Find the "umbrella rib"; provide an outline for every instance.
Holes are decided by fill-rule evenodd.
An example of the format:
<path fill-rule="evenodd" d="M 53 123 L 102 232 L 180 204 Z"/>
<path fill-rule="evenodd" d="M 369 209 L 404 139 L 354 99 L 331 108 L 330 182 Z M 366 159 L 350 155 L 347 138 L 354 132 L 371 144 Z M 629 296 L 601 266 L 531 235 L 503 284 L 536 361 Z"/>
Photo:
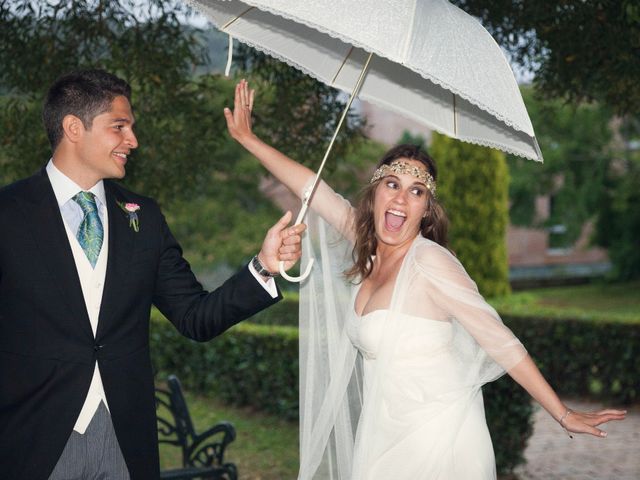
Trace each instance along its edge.
<path fill-rule="evenodd" d="M 256 8 L 252 6 L 248 8 L 244 11 L 232 19 L 227 22 L 222 26 L 221 25 L 220 30 L 224 30 L 232 24 L 237 20 L 246 14 L 250 11 Z"/>
<path fill-rule="evenodd" d="M 335 81 L 346 63 L 352 52 L 354 48 L 352 45 L 347 54 L 344 58 L 339 68 L 335 74 L 331 81 L 331 85 L 333 86 Z"/>
<path fill-rule="evenodd" d="M 456 101 L 456 96 L 454 92 L 453 95 L 453 122 L 454 132 L 454 136 L 457 137 L 457 120 Z"/>

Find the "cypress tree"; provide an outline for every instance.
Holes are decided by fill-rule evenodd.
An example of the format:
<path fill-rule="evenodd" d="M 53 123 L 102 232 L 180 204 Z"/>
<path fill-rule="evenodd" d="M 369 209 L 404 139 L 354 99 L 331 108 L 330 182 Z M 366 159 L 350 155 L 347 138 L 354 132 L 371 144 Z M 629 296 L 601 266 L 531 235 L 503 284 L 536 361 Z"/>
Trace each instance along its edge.
<path fill-rule="evenodd" d="M 509 177 L 505 155 L 497 150 L 465 143 L 434 132 L 429 152 L 436 162 L 438 173 L 437 195 L 446 210 L 450 220 L 450 246 L 484 296 L 490 297 L 508 294 L 510 290 L 508 279 L 508 265 L 506 243 L 506 230 L 508 223 L 508 191 Z"/>

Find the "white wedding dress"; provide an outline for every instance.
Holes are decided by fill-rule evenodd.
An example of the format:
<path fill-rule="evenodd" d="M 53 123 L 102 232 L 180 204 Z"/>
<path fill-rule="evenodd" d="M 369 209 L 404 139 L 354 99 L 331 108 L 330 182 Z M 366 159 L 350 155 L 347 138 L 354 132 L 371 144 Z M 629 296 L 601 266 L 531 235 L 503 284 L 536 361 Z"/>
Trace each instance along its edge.
<path fill-rule="evenodd" d="M 495 466 L 493 450 L 485 420 L 481 394 L 477 389 L 473 393 L 473 398 L 469 398 L 469 393 L 459 387 L 463 377 L 450 350 L 452 335 L 451 323 L 429 320 L 399 313 L 393 320 L 402 331 L 402 338 L 386 370 L 387 380 L 381 384 L 384 401 L 379 403 L 377 412 L 373 412 L 372 437 L 359 445 L 361 451 L 355 451 L 354 460 L 359 478 L 376 479 L 495 479 Z M 384 330 L 386 312 L 378 310 L 360 317 L 354 314 L 347 324 L 347 332 L 352 342 L 362 355 L 364 367 L 363 385 L 364 397 L 368 395 L 369 379 L 375 378 L 378 349 Z M 453 427 L 457 432 L 454 439 L 448 433 Z M 368 457 L 372 459 L 371 463 L 363 461 Z"/>
<path fill-rule="evenodd" d="M 415 239 L 403 261 L 389 307 L 359 317 L 353 309 L 359 286 L 346 281 L 342 273 L 351 263 L 353 209 L 348 202 L 321 183 L 310 205 L 318 215 L 307 218 L 308 234 L 303 247 L 304 255 L 317 260 L 312 275 L 302 287 L 300 297 L 300 356 L 301 464 L 298 479 L 365 480 L 491 480 L 496 478 L 494 454 L 484 415 L 481 385 L 497 378 L 524 358 L 526 350 L 484 300 L 458 260 L 445 248 L 420 236 Z"/>

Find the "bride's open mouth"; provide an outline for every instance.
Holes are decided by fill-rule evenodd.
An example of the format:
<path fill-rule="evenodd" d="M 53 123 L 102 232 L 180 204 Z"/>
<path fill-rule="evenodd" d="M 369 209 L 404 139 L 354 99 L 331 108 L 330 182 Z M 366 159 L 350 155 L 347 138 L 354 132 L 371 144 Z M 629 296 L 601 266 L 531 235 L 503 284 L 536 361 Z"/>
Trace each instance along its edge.
<path fill-rule="evenodd" d="M 406 220 L 406 214 L 402 212 L 395 210 L 389 210 L 385 212 L 385 228 L 390 231 L 395 232 L 400 230 Z"/>

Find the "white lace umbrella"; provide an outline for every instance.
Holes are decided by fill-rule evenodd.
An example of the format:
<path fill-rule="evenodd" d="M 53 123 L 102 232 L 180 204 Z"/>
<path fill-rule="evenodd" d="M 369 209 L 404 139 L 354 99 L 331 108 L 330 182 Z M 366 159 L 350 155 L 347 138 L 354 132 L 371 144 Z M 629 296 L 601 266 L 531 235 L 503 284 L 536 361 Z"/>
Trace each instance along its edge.
<path fill-rule="evenodd" d="M 477 20 L 444 0 L 248 0 L 242 1 L 186 0 L 205 15 L 223 32 L 298 69 L 331 86 L 352 93 L 347 109 L 356 93 L 360 98 L 382 106 L 453 138 L 498 149 L 541 162 L 542 156 L 515 78 L 501 49 Z M 300 222 L 306 212 L 305 203 L 296 223 Z"/>

